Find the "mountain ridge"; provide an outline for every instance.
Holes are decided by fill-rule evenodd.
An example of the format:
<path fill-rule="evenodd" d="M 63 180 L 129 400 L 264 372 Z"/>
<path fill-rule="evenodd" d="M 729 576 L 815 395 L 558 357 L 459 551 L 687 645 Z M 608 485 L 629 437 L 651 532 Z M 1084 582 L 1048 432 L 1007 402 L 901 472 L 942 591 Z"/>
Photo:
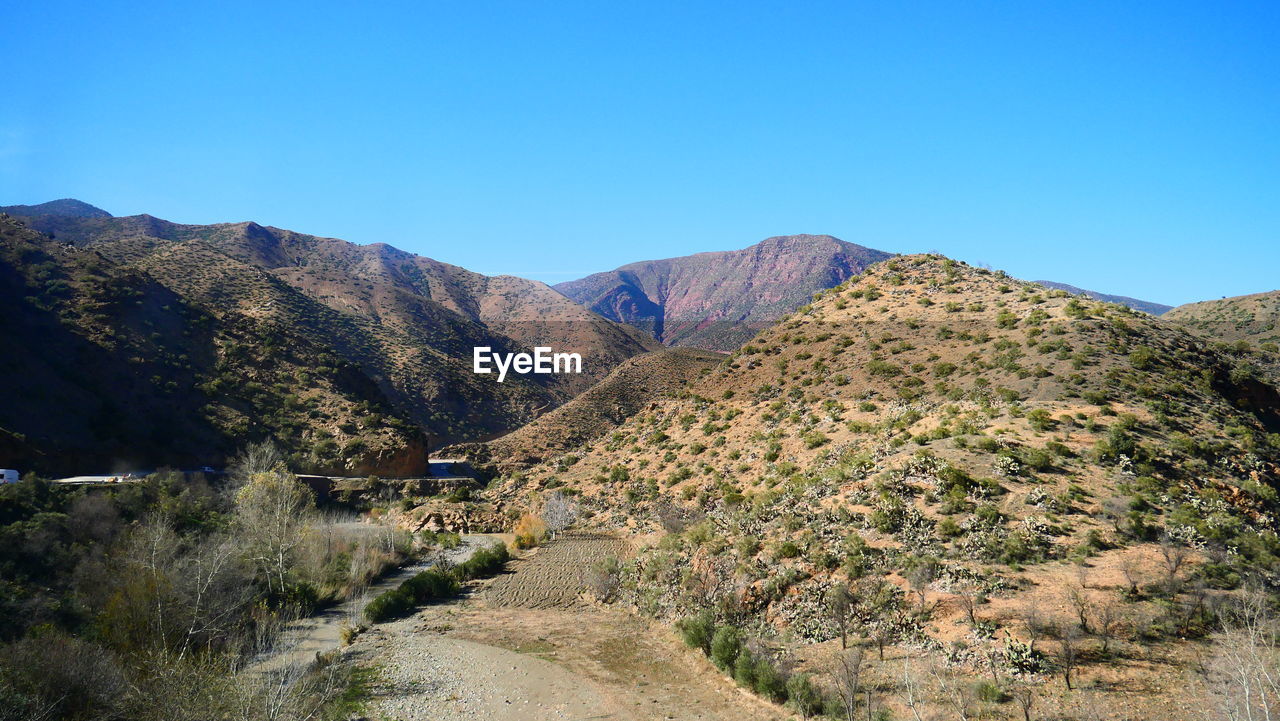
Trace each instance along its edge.
<path fill-rule="evenodd" d="M 1097 291 L 1083 289 L 1069 284 L 1053 281 L 1037 280 L 1032 282 L 1057 290 L 1063 290 L 1076 295 L 1084 295 L 1100 301 L 1115 303 L 1157 316 L 1161 316 L 1173 308 L 1172 306 L 1120 295 L 1108 294 Z"/>
<path fill-rule="evenodd" d="M 280 229 L 250 221 L 204 225 L 181 224 L 146 215 L 120 217 L 39 215 L 21 217 L 30 227 L 76 249 L 96 254 L 122 268 L 142 271 L 182 297 L 216 316 L 240 316 L 288 328 L 317 347 L 330 349 L 377 384 L 403 416 L 441 442 L 477 440 L 512 430 L 588 388 L 625 358 L 661 347 L 638 331 L 593 314 L 542 283 L 510 276 L 490 277 L 381 244 L 367 246 Z M 499 384 L 492 377 L 472 373 L 472 347 L 489 346 L 497 352 L 512 352 L 547 344 L 584 355 L 583 374 L 518 376 Z"/>
<path fill-rule="evenodd" d="M 668 345 L 689 346 L 722 351 L 733 350 L 760 328 L 802 304 L 814 293 L 837 284 L 875 262 L 887 259 L 891 254 L 850 243 L 828 235 L 772 236 L 743 249 L 705 252 L 680 257 L 630 263 L 616 269 L 553 285 L 556 290 L 607 318 L 636 326 Z"/>

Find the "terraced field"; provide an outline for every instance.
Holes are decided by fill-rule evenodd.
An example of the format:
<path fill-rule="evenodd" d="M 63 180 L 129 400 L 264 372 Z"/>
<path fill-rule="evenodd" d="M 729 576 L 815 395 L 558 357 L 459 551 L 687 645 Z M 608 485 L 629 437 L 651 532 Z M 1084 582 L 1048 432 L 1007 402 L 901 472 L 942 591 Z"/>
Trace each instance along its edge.
<path fill-rule="evenodd" d="M 627 551 L 626 542 L 603 534 L 577 533 L 566 534 L 542 547 L 528 559 L 514 562 L 510 565 L 512 572 L 498 576 L 485 593 L 486 602 L 494 606 L 529 608 L 568 608 L 579 604 L 588 576 L 594 564 L 609 557 L 623 557 Z"/>

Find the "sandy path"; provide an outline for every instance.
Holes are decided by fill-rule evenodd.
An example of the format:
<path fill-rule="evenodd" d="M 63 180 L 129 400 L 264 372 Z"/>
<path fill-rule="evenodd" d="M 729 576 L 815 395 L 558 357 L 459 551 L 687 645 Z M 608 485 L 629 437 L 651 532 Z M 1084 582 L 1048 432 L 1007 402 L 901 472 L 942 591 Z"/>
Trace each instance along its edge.
<path fill-rule="evenodd" d="M 493 589 L 544 588 L 548 578 L 572 579 L 573 574 L 546 574 L 548 558 L 587 556 L 579 544 L 566 544 L 558 551 L 554 543 L 527 560 L 512 562 L 512 573 L 490 581 L 457 601 L 423 608 L 413 617 L 377 626 L 361 636 L 351 648 L 353 661 L 378 668 L 380 677 L 366 715 L 370 718 L 409 721 L 607 719 L 618 721 L 768 721 L 790 717 L 785 711 L 740 690 L 700 654 L 686 649 L 668 629 L 622 611 L 579 603 L 571 607 L 493 605 L 507 600 L 506 593 L 492 594 Z"/>
<path fill-rule="evenodd" d="M 319 655 L 342 647 L 342 629 L 346 624 L 363 622 L 362 613 L 366 604 L 376 596 L 395 587 L 408 578 L 431 567 L 429 562 L 419 562 L 395 570 L 385 575 L 367 589 L 362 595 L 331 607 L 311 616 L 292 622 L 286 626 L 274 648 L 247 670 L 252 673 L 271 673 L 296 664 L 310 664 Z M 455 564 L 466 560 L 477 550 L 497 542 L 494 538 L 481 534 L 463 536 L 461 545 L 447 553 L 449 560 Z"/>

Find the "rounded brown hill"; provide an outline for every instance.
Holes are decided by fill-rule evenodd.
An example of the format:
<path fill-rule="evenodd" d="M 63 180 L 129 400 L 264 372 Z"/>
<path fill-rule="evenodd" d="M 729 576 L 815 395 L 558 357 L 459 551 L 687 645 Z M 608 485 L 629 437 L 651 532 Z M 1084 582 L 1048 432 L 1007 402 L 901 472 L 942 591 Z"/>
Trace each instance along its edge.
<path fill-rule="evenodd" d="M 1280 343 L 1280 290 L 1194 303 L 1179 306 L 1169 311 L 1163 318 L 1191 328 L 1213 339 L 1230 342 L 1244 340 L 1259 344 L 1268 343 Z"/>
<path fill-rule="evenodd" d="M 636 356 L 623 362 L 601 381 L 575 398 L 514 432 L 484 444 L 465 444 L 441 451 L 442 456 L 459 453 L 472 459 L 475 463 L 503 472 L 557 458 L 582 445 L 609 433 L 628 418 L 646 407 L 676 392 L 724 359 L 723 355 L 695 349 L 666 349 Z"/>
<path fill-rule="evenodd" d="M 1083 674 L 1129 692 L 1100 696 L 1109 708 L 1141 703 L 1133 718 L 1180 718 L 1154 688 L 1176 682 L 1193 664 L 1195 649 L 1184 640 L 1211 632 L 1213 623 L 1191 613 L 1161 627 L 1169 609 L 1196 608 L 1206 593 L 1222 600 L 1249 576 L 1267 575 L 1278 565 L 1275 519 L 1280 456 L 1280 394 L 1251 371 L 1253 352 L 1218 346 L 1161 319 L 934 256 L 907 256 L 880 263 L 762 332 L 684 392 L 649 407 L 579 452 L 574 463 L 547 461 L 494 487 L 509 502 L 535 507 L 540 493 L 553 487 L 581 500 L 587 525 L 636 534 L 652 541 L 625 570 L 626 602 L 648 614 L 674 620 L 701 608 L 759 638 L 828 643 L 839 637 L 826 600 L 841 585 L 853 587 L 859 637 L 915 649 L 964 642 L 955 662 L 979 679 L 985 658 L 1006 658 L 1007 639 L 1024 640 L 1041 625 L 1024 622 L 1027 607 L 1060 629 L 1077 622 L 1072 592 L 1085 609 L 1109 609 L 1125 619 L 1116 633 L 1124 653 L 1156 648 L 1168 666 L 1144 670 L 1091 662 Z M 1104 640 L 1090 636 L 1090 654 Z"/>

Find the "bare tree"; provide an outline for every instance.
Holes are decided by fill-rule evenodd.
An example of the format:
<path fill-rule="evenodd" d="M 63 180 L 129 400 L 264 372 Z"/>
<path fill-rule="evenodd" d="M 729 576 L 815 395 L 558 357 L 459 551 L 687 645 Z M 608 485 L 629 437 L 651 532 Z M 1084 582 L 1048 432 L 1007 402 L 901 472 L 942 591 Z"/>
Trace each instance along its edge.
<path fill-rule="evenodd" d="M 961 674 L 951 672 L 935 661 L 930 661 L 927 666 L 928 672 L 933 681 L 933 686 L 942 704 L 950 709 L 960 721 L 968 721 L 971 717 L 972 695 L 969 685 Z"/>
<path fill-rule="evenodd" d="M 1178 574 L 1183 566 L 1189 559 L 1190 550 L 1184 545 L 1178 543 L 1166 534 L 1160 540 L 1160 551 L 1166 574 L 1165 584 L 1167 592 L 1172 595 L 1177 592 L 1179 584 Z"/>
<path fill-rule="evenodd" d="M 1009 691 L 1014 700 L 1023 714 L 1024 721 L 1031 721 L 1031 711 L 1034 706 L 1036 688 L 1028 682 L 1025 681 L 1014 684 Z"/>
<path fill-rule="evenodd" d="M 1134 600 L 1141 597 L 1141 592 L 1140 588 L 1142 581 L 1139 569 L 1131 558 L 1127 557 L 1121 560 L 1120 569 L 1126 581 L 1128 587 L 1126 593 L 1127 598 Z"/>
<path fill-rule="evenodd" d="M 616 599 L 621 585 L 621 565 L 617 556 L 609 556 L 593 564 L 587 578 L 586 584 L 588 589 L 597 600 L 605 603 L 609 603 Z"/>
<path fill-rule="evenodd" d="M 286 590 L 289 573 L 293 565 L 294 550 L 302 541 L 304 531 L 308 525 L 314 501 L 311 491 L 291 474 L 284 471 L 255 473 L 235 496 L 238 526 L 248 543 L 250 556 L 267 581 L 269 591 L 282 593 Z"/>
<path fill-rule="evenodd" d="M 979 592 L 973 585 L 967 585 L 957 590 L 956 597 L 971 627 L 977 627 L 978 623 L 976 616 L 976 609 L 979 603 Z"/>
<path fill-rule="evenodd" d="M 902 660 L 902 671 L 903 703 L 911 712 L 915 721 L 925 721 L 923 714 L 923 684 L 911 653 L 907 653 Z"/>
<path fill-rule="evenodd" d="M 1064 623 L 1059 626 L 1059 651 L 1058 658 L 1064 681 L 1067 690 L 1073 690 L 1072 680 L 1079 662 L 1081 632 L 1078 627 L 1070 623 Z"/>
<path fill-rule="evenodd" d="M 660 524 L 666 532 L 674 534 L 682 532 L 691 525 L 701 520 L 704 515 L 700 510 L 696 509 L 683 508 L 671 502 L 663 500 L 655 503 L 655 513 L 658 517 Z"/>
<path fill-rule="evenodd" d="M 1110 646 L 1115 637 L 1119 625 L 1121 621 L 1121 611 L 1114 602 L 1109 601 L 1095 608 L 1094 629 L 1102 641 L 1101 652 L 1104 656 L 1108 654 Z"/>
<path fill-rule="evenodd" d="M 557 533 L 568 528 L 576 521 L 578 513 L 578 505 L 559 490 L 553 490 L 544 498 L 541 516 L 547 528 L 551 533 L 553 540 Z"/>
<path fill-rule="evenodd" d="M 233 494 L 250 480 L 254 475 L 283 469 L 285 465 L 285 457 L 277 444 L 272 439 L 256 443 L 252 443 L 241 450 L 228 466 L 227 473 L 229 482 L 228 491 Z"/>
<path fill-rule="evenodd" d="M 1068 601 L 1075 611 L 1079 629 L 1084 633 L 1090 633 L 1088 613 L 1091 607 L 1090 600 L 1083 590 L 1083 586 L 1068 588 Z"/>
<path fill-rule="evenodd" d="M 829 672 L 838 698 L 844 711 L 847 721 L 854 721 L 859 695 L 862 690 L 861 677 L 864 654 L 862 647 L 856 647 L 852 649 L 844 649 L 836 654 L 830 666 Z"/>
<path fill-rule="evenodd" d="M 1037 605 L 1029 602 L 1021 608 L 1020 617 L 1027 633 L 1030 649 L 1034 650 L 1038 641 L 1044 637 L 1047 627 L 1046 623 Z"/>
<path fill-rule="evenodd" d="M 252 601 L 250 575 L 243 566 L 240 547 L 230 536 L 215 536 L 203 539 L 184 555 L 177 567 L 173 585 L 179 595 L 180 616 L 185 619 L 185 628 L 178 654 L 180 660 L 200 645 L 206 645 L 214 639 L 225 640 L 241 621 L 243 611 Z"/>
<path fill-rule="evenodd" d="M 841 649 L 847 649 L 847 637 L 855 609 L 855 599 L 848 585 L 844 583 L 839 583 L 828 591 L 826 600 L 828 612 L 840 635 Z"/>
<path fill-rule="evenodd" d="M 1127 516 L 1130 510 L 1130 503 L 1129 499 L 1122 497 L 1113 497 L 1105 500 L 1102 505 L 1103 515 L 1109 519 L 1112 523 L 1114 532 L 1118 535 L 1122 534 L 1121 523 Z"/>
<path fill-rule="evenodd" d="M 1243 597 L 1223 624 L 1223 630 L 1215 642 L 1213 656 L 1208 665 L 1209 686 L 1220 711 L 1229 721 L 1270 721 L 1280 717 L 1280 622 L 1271 609 L 1265 593 L 1251 588 Z"/>

